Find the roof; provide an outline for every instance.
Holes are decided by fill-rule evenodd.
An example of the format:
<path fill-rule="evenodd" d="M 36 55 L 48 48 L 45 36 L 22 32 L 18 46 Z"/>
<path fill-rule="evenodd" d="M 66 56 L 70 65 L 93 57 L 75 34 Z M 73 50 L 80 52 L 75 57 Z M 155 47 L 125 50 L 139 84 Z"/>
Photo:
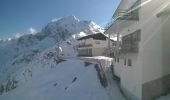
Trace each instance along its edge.
<path fill-rule="evenodd" d="M 78 40 L 82 40 L 92 38 L 98 40 L 106 40 L 107 37 L 109 39 L 107 36 L 102 33 L 97 33 L 95 34 L 94 34 L 82 37 L 83 38 L 76 39 Z M 115 41 L 111 39 L 110 39 L 113 43 Z"/>
<path fill-rule="evenodd" d="M 132 6 L 138 2 L 142 0 L 120 0 L 120 2 L 117 8 L 112 16 L 112 20 L 114 20 L 114 21 L 124 16 L 116 16 L 116 15 L 119 11 L 120 10 L 124 10 L 122 11 L 126 10 L 124 11 L 128 10 L 127 11 L 125 14 L 129 13 L 129 9 L 131 13 L 133 11 L 136 9 L 131 9 Z M 104 33 L 106 33 L 108 30 L 113 24 L 112 22 L 109 26 L 109 28 L 108 26 Z M 138 8 L 138 7 L 137 6 L 137 8 Z"/>
<path fill-rule="evenodd" d="M 121 10 L 126 11 L 127 11 L 132 8 L 129 8 L 136 2 L 141 1 L 139 0 L 120 0 L 120 2 L 112 17 L 113 18 L 115 18 L 117 13 Z"/>
<path fill-rule="evenodd" d="M 112 18 L 114 18 L 116 14 L 119 10 L 120 6 L 121 8 L 122 2 L 125 0 L 120 0 L 119 4 L 114 13 L 112 16 Z"/>

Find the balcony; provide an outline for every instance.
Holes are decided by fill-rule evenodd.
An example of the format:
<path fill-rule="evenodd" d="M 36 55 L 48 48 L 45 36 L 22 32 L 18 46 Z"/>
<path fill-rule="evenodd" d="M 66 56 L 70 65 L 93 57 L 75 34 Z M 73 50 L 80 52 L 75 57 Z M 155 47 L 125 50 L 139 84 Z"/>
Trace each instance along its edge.
<path fill-rule="evenodd" d="M 133 10 L 135 11 L 130 12 L 123 10 L 124 11 L 119 11 L 117 15 L 117 20 L 139 20 L 139 14 L 138 10 Z"/>
<path fill-rule="evenodd" d="M 85 48 L 89 47 L 93 47 L 93 45 L 91 44 L 85 44 L 81 45 L 78 45 L 78 48 L 84 48 L 87 47 Z"/>
<path fill-rule="evenodd" d="M 116 27 L 115 31 L 117 28 L 117 26 L 114 24 L 119 24 L 118 26 L 120 27 L 120 24 L 123 24 L 122 26 L 124 27 L 128 25 L 131 25 L 131 22 L 133 25 L 134 21 L 138 21 L 139 19 L 139 10 L 141 7 L 141 0 L 137 0 L 131 7 L 128 8 L 130 9 L 117 9 L 119 10 L 115 13 L 114 18 L 112 18 L 110 22 L 107 24 L 105 28 L 107 29 L 105 30 L 109 29 L 112 25 L 115 25 Z"/>
<path fill-rule="evenodd" d="M 139 20 L 139 12 L 141 1 L 142 0 L 138 0 L 127 10 L 120 10 L 122 9 L 118 10 L 117 16 L 116 14 L 117 20 Z"/>

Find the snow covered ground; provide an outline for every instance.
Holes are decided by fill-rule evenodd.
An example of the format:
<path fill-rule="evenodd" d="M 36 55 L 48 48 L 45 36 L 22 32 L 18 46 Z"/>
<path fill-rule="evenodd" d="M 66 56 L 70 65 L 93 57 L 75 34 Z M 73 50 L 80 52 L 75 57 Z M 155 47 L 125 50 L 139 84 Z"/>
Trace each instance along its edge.
<path fill-rule="evenodd" d="M 98 56 L 94 57 L 83 57 L 82 59 L 86 60 L 84 61 L 94 62 L 98 63 L 100 66 L 100 70 L 102 70 L 103 75 L 106 77 L 107 83 L 106 91 L 109 96 L 111 99 L 112 100 L 126 100 L 124 95 L 121 93 L 119 85 L 116 80 L 113 80 L 113 73 L 111 67 L 112 67 L 112 63 L 113 59 L 108 57 L 101 56 Z"/>
<path fill-rule="evenodd" d="M 51 69 L 46 66 L 43 68 L 38 68 L 33 70 L 37 72 L 39 73 L 33 73 L 32 78 L 24 84 L 13 90 L 0 96 L 0 100 L 57 100 L 55 99 L 64 100 L 110 100 L 109 96 L 107 95 L 106 91 L 101 85 L 98 78 L 97 73 L 94 67 L 94 63 L 88 66 L 84 66 L 84 61 L 76 60 L 69 60 L 62 62 L 53 68 Z M 40 71 L 36 71 L 37 70 L 42 70 Z"/>

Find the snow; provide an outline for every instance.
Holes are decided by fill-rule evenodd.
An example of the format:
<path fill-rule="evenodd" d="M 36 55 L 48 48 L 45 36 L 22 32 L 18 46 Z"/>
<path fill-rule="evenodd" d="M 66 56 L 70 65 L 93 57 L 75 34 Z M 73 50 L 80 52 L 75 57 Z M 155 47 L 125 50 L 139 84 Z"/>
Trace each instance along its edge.
<path fill-rule="evenodd" d="M 104 89 L 100 84 L 99 80 L 97 76 L 96 71 L 93 64 L 87 67 L 84 66 L 84 62 L 79 60 L 68 60 L 56 66 L 52 69 L 38 69 L 40 68 L 34 69 L 34 71 L 33 76 L 29 81 L 24 84 L 23 84 L 14 90 L 13 90 L 8 93 L 1 96 L 0 95 L 0 100 L 49 100 L 54 100 L 58 99 L 63 100 L 110 100 Z M 76 80 L 74 83 L 73 80 L 76 76 Z M 45 70 L 43 71 L 35 71 L 37 70 Z M 45 68 L 48 67 L 47 65 Z"/>
<path fill-rule="evenodd" d="M 44 33 L 46 33 L 50 32 L 51 34 L 55 34 L 59 32 L 68 32 L 72 34 L 83 32 L 85 32 L 87 34 L 91 34 L 95 33 L 104 32 L 104 29 L 95 23 L 96 22 L 90 21 L 83 21 L 82 19 L 82 21 L 77 18 L 74 16 L 67 16 L 69 17 L 65 17 L 54 20 L 48 23 L 47 26 L 44 26 L 46 27 L 42 29 L 43 34 Z"/>
<path fill-rule="evenodd" d="M 51 22 L 55 22 L 63 18 L 64 17 L 59 17 L 61 18 L 56 18 L 51 20 Z"/>
<path fill-rule="evenodd" d="M 77 39 L 88 35 L 84 32 L 80 32 L 79 34 L 73 34 L 72 37 L 73 39 Z"/>
<path fill-rule="evenodd" d="M 66 57 L 70 56 L 71 57 L 77 56 L 76 55 L 76 46 L 78 43 L 76 39 L 89 34 L 93 34 L 97 32 L 92 30 L 98 30 L 96 31 L 100 32 L 102 28 L 98 25 L 93 22 L 93 26 L 90 25 L 92 21 L 86 21 L 80 20 L 74 16 L 69 16 L 67 17 L 63 17 L 48 23 L 42 30 L 41 32 L 37 33 L 34 35 L 30 34 L 24 35 L 20 37 L 12 39 L 11 38 L 6 40 L 1 40 L 0 45 L 0 63 L 1 67 L 0 72 L 0 83 L 4 83 L 4 80 L 8 80 L 7 78 L 11 73 L 28 64 L 30 62 L 24 62 L 26 56 L 27 59 L 29 57 L 29 60 L 31 60 L 37 56 L 37 54 L 43 52 L 43 51 L 52 49 L 55 50 L 58 48 L 56 44 L 59 38 L 60 39 L 61 39 L 60 49 L 62 49 L 62 50 L 61 54 Z M 20 62 L 18 64 L 14 65 L 12 64 L 16 62 Z M 35 55 L 31 58 L 28 56 L 33 55 Z M 32 52 L 34 51 L 39 51 L 36 53 Z M 60 32 L 64 32 L 65 33 L 60 33 Z"/>
<path fill-rule="evenodd" d="M 63 100 L 112 100 L 124 100 L 121 94 L 117 83 L 112 80 L 110 69 L 110 62 L 109 58 L 101 57 L 96 57 L 94 64 L 88 65 L 90 66 L 85 66 L 84 61 L 76 58 L 78 41 L 76 39 L 90 34 L 94 34 L 99 32 L 103 32 L 103 28 L 98 25 L 92 21 L 82 21 L 74 16 L 68 16 L 53 20 L 46 25 L 42 30 L 42 31 L 33 35 L 31 34 L 24 35 L 20 37 L 5 41 L 3 40 L 0 44 L 0 80 L 0 85 L 7 86 L 8 82 L 12 80 L 17 81 L 17 87 L 14 89 L 10 89 L 10 91 L 3 91 L 3 95 L 0 95 L 0 100 L 54 100 L 58 99 Z M 96 58 L 100 62 L 104 70 L 104 74 L 106 74 L 109 85 L 105 89 L 101 84 L 96 70 L 94 67 L 96 62 Z M 59 58 L 67 60 L 60 62 Z M 57 50 L 59 47 L 59 55 Z M 58 41 L 59 38 L 62 41 Z M 102 65 L 106 63 L 106 66 Z"/>
<path fill-rule="evenodd" d="M 105 75 L 107 79 L 108 83 L 108 85 L 106 89 L 107 93 L 111 99 L 112 100 L 126 100 L 123 94 L 121 93 L 119 85 L 114 79 L 113 81 L 113 76 L 111 68 L 112 66 L 111 67 L 113 59 L 108 57 L 100 56 L 96 56 L 94 57 L 85 57 L 81 58 L 84 59 L 88 61 L 95 62 L 99 63 L 100 64 Z"/>

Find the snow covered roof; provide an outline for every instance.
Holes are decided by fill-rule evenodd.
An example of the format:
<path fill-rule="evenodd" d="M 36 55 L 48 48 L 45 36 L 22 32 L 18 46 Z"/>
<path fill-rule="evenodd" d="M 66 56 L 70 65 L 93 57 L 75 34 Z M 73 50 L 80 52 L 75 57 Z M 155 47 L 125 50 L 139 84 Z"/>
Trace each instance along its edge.
<path fill-rule="evenodd" d="M 83 38 L 76 39 L 78 40 L 82 40 L 92 38 L 98 40 L 106 40 L 107 37 L 109 39 L 107 36 L 102 33 L 96 33 L 98 34 L 94 34 L 82 37 Z M 112 42 L 116 42 L 114 40 L 110 39 Z"/>

